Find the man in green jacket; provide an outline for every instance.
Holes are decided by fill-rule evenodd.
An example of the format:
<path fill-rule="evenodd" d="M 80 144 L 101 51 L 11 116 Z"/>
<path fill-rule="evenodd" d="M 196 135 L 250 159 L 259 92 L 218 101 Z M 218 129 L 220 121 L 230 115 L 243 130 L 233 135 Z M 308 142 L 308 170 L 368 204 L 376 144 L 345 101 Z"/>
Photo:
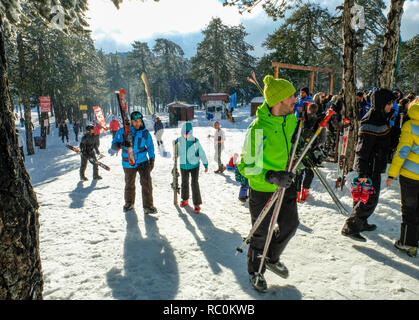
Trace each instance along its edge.
<path fill-rule="evenodd" d="M 270 222 L 275 205 L 272 205 L 271 209 L 255 232 L 250 240 L 247 259 L 249 278 L 254 288 L 259 291 L 265 291 L 267 287 L 263 274 L 267 269 L 284 278 L 288 277 L 288 269 L 278 259 L 289 241 L 294 235 L 299 224 L 296 199 L 297 193 L 295 183 L 293 183 L 294 173 L 286 171 L 292 147 L 291 139 L 297 126 L 297 119 L 294 113 L 294 105 L 296 100 L 294 96 L 295 88 L 289 81 L 282 79 L 275 79 L 269 75 L 264 78 L 264 92 L 265 102 L 257 109 L 256 118 L 248 129 L 238 170 L 249 180 L 250 190 L 249 208 L 252 226 L 278 186 L 286 189 L 277 222 L 279 227 L 273 234 L 260 278 L 256 275 L 258 271 L 268 232 Z"/>

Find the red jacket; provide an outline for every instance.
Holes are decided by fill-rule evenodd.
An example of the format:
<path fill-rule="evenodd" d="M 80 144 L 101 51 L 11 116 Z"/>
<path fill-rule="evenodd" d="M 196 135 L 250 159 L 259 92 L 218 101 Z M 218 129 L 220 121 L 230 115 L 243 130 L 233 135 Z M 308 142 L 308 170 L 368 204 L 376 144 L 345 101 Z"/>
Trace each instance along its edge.
<path fill-rule="evenodd" d="M 99 124 L 97 124 L 94 128 L 94 135 L 100 135 L 100 130 L 101 132 L 102 126 Z"/>
<path fill-rule="evenodd" d="M 111 132 L 112 131 L 116 131 L 120 128 L 120 124 L 118 120 L 114 119 L 116 120 L 113 120 L 111 121 L 109 127 Z"/>

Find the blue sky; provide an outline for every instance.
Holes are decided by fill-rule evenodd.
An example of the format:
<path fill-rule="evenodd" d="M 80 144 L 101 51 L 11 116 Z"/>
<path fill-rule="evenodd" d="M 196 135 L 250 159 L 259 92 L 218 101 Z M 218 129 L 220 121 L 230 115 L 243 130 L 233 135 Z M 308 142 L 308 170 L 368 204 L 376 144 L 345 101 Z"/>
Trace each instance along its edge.
<path fill-rule="evenodd" d="M 136 40 L 149 43 L 150 48 L 154 45 L 154 40 L 160 37 L 169 39 L 182 47 L 185 52 L 185 56 L 189 58 L 195 54 L 197 45 L 203 38 L 201 30 L 205 28 L 213 17 L 220 17 L 224 24 L 231 25 L 243 24 L 249 34 L 245 40 L 256 48 L 252 54 L 258 57 L 262 56 L 267 50 L 261 46 L 268 34 L 272 33 L 282 24 L 283 20 L 275 22 L 264 13 L 260 5 L 251 12 L 240 15 L 236 7 L 223 7 L 219 0 L 161 0 L 157 3 L 151 0 L 146 0 L 142 2 L 138 0 L 130 1 L 125 0 L 118 11 L 109 0 L 89 0 L 89 10 L 87 14 L 92 32 L 92 36 L 98 49 L 102 48 L 107 53 L 116 51 L 125 52 L 131 50 L 131 43 Z M 403 40 L 407 40 L 419 33 L 419 0 L 406 0 L 404 8 L 404 14 L 402 20 L 401 31 Z M 312 0 L 329 10 L 332 14 L 336 14 L 335 7 L 343 2 L 342 0 Z M 390 0 L 384 0 L 389 5 Z M 388 8 L 385 12 L 386 16 Z"/>

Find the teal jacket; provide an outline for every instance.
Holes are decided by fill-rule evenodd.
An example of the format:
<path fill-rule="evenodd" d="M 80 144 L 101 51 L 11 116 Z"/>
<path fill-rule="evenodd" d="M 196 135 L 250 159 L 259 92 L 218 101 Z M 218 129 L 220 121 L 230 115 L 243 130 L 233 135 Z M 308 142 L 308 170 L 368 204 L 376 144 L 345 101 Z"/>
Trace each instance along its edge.
<path fill-rule="evenodd" d="M 176 141 L 178 152 L 176 156 L 179 156 L 180 169 L 190 170 L 199 167 L 201 160 L 205 168 L 208 168 L 208 161 L 205 152 L 202 147 L 198 139 L 192 135 L 192 127 L 191 123 L 184 123 L 182 130 L 182 136 L 176 139 Z M 186 140 L 183 135 L 185 132 L 186 129 L 190 135 Z"/>
<path fill-rule="evenodd" d="M 288 158 L 292 148 L 291 141 L 292 137 L 297 126 L 297 117 L 293 114 L 289 114 L 285 116 L 272 116 L 266 101 L 263 105 L 259 106 L 256 114 L 256 118 L 248 128 L 244 144 L 242 151 L 241 160 L 238 166 L 239 172 L 249 180 L 249 186 L 254 190 L 264 192 L 274 192 L 278 186 L 266 182 L 265 177 L 268 170 L 280 171 L 287 170 Z"/>

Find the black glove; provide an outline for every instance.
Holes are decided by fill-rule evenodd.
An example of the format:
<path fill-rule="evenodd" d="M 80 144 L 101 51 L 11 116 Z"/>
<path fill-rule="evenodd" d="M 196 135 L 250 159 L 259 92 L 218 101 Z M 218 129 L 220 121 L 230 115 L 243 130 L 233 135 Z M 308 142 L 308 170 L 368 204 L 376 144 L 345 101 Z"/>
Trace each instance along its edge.
<path fill-rule="evenodd" d="M 154 160 L 156 159 L 152 158 L 148 160 L 150 171 L 152 171 L 154 167 Z"/>
<path fill-rule="evenodd" d="M 268 183 L 275 184 L 279 187 L 284 188 L 288 188 L 292 183 L 295 176 L 295 174 L 291 172 L 287 171 L 275 171 L 269 170 L 266 174 L 265 178 Z"/>
<path fill-rule="evenodd" d="M 128 147 L 126 148 L 130 147 L 131 144 L 129 144 L 131 143 L 125 140 L 120 144 L 124 147 Z"/>

